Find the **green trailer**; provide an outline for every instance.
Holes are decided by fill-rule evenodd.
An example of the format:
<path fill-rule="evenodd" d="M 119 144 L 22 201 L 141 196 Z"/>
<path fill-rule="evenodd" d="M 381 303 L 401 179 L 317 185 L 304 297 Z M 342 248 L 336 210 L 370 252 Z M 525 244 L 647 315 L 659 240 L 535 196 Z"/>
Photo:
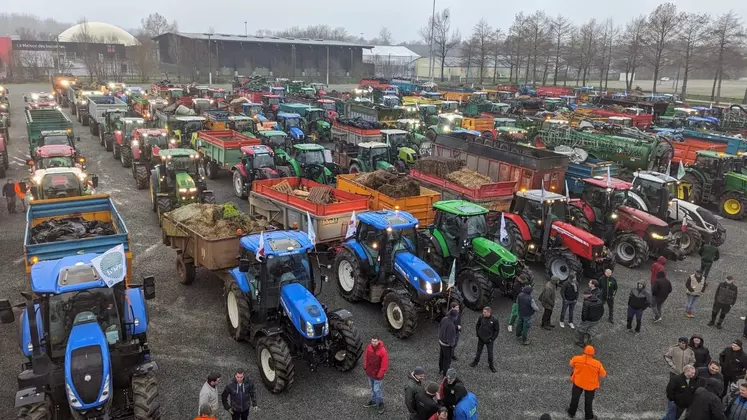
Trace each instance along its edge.
<path fill-rule="evenodd" d="M 215 179 L 221 170 L 231 170 L 233 167 L 241 162 L 242 154 L 241 148 L 245 146 L 260 145 L 260 140 L 232 130 L 207 130 L 198 132 L 196 144 L 196 149 L 200 154 L 204 164 L 206 174 L 209 179 Z"/>
<path fill-rule="evenodd" d="M 75 147 L 73 139 L 73 123 L 61 110 L 55 109 L 29 109 L 25 111 L 27 130 L 27 135 L 29 142 L 29 150 L 30 156 L 34 156 L 34 151 L 39 145 L 42 138 L 47 133 L 53 132 L 57 135 L 62 134 L 67 137 L 71 146 Z"/>

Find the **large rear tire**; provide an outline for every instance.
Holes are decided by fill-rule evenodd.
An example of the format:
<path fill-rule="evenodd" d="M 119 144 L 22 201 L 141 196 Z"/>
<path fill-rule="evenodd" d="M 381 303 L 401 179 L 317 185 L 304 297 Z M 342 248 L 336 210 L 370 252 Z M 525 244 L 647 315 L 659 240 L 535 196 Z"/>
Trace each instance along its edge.
<path fill-rule="evenodd" d="M 505 240 L 501 241 L 500 238 L 500 230 L 496 231 L 495 240 L 510 251 L 519 258 L 524 258 L 526 252 L 527 246 L 517 225 L 511 220 L 506 219 L 506 230 L 508 234 Z"/>
<path fill-rule="evenodd" d="M 133 398 L 134 416 L 136 420 L 158 420 L 161 418 L 159 392 L 157 382 L 153 373 L 132 377 L 132 386 Z"/>
<path fill-rule="evenodd" d="M 366 281 L 361 274 L 360 267 L 360 262 L 355 254 L 345 247 L 335 257 L 334 269 L 338 280 L 338 290 L 343 298 L 351 302 L 357 302 L 363 299 L 367 288 Z"/>
<path fill-rule="evenodd" d="M 425 136 L 429 141 L 434 142 L 437 136 L 437 135 L 436 131 L 432 129 L 428 129 L 425 134 Z"/>
<path fill-rule="evenodd" d="M 330 335 L 335 341 L 339 341 L 343 349 L 332 355 L 334 365 L 337 370 L 343 372 L 347 372 L 353 369 L 356 365 L 362 354 L 362 344 L 360 336 L 357 329 L 353 324 L 337 319 L 330 320 Z"/>
<path fill-rule="evenodd" d="M 707 201 L 710 197 L 701 197 L 702 187 L 700 180 L 694 175 L 689 173 L 682 178 L 682 183 L 690 185 L 689 193 L 687 197 L 679 197 L 680 199 L 684 199 L 692 203 L 700 205 L 704 200 Z"/>
<path fill-rule="evenodd" d="M 246 296 L 235 281 L 232 279 L 227 279 L 224 284 L 224 293 L 226 304 L 226 321 L 229 334 L 235 341 L 241 341 L 250 337 L 250 320 L 251 310 L 250 303 Z"/>
<path fill-rule="evenodd" d="M 418 315 L 408 293 L 406 292 L 400 293 L 393 291 L 386 294 L 383 300 L 382 310 L 385 322 L 391 333 L 396 337 L 400 339 L 405 339 L 411 336 L 417 327 Z"/>
<path fill-rule="evenodd" d="M 719 205 L 720 212 L 723 217 L 734 220 L 743 220 L 747 214 L 747 199 L 741 194 L 731 191 L 733 192 L 728 192 L 722 196 Z"/>
<path fill-rule="evenodd" d="M 53 419 L 49 401 L 50 400 L 46 400 L 45 402 L 33 404 L 25 406 L 19 410 L 17 418 L 19 420 L 51 420 Z"/>
<path fill-rule="evenodd" d="M 650 250 L 648 245 L 644 240 L 634 233 L 623 233 L 614 237 L 611 244 L 611 251 L 615 253 L 616 261 L 622 265 L 629 268 L 636 268 L 643 264 L 648 258 Z"/>
<path fill-rule="evenodd" d="M 561 282 L 567 280 L 571 274 L 575 274 L 576 278 L 580 280 L 583 267 L 578 257 L 569 250 L 565 248 L 549 249 L 546 254 L 545 261 L 546 270 L 549 277 L 555 276 L 558 277 Z"/>
<path fill-rule="evenodd" d="M 568 206 L 569 211 L 570 221 L 572 225 L 584 230 L 590 232 L 591 226 L 589 221 L 586 215 L 582 209 L 573 205 Z"/>
<path fill-rule="evenodd" d="M 135 176 L 136 186 L 138 190 L 148 188 L 149 185 L 150 175 L 147 168 L 143 165 L 135 165 Z"/>
<path fill-rule="evenodd" d="M 492 301 L 493 285 L 485 272 L 480 269 L 470 269 L 468 268 L 463 270 L 457 275 L 456 280 L 458 287 L 463 299 L 464 305 L 473 310 L 480 311 Z"/>
<path fill-rule="evenodd" d="M 291 386 L 294 381 L 295 373 L 290 351 L 288 346 L 282 338 L 277 336 L 266 337 L 259 338 L 256 346 L 258 367 L 263 381 L 267 389 L 272 393 L 276 394 L 281 392 Z"/>
<path fill-rule="evenodd" d="M 132 153 L 132 149 L 126 146 L 121 148 L 120 153 L 120 160 L 122 167 L 126 168 L 130 168 L 132 165 L 133 156 Z"/>
<path fill-rule="evenodd" d="M 694 228 L 687 228 L 683 233 L 682 229 L 682 225 L 678 223 L 672 226 L 670 230 L 671 234 L 679 241 L 680 248 L 685 255 L 691 255 L 699 251 L 703 242 L 701 232 Z"/>
<path fill-rule="evenodd" d="M 159 226 L 161 225 L 161 219 L 165 213 L 170 212 L 173 208 L 170 197 L 157 197 L 157 211 Z"/>

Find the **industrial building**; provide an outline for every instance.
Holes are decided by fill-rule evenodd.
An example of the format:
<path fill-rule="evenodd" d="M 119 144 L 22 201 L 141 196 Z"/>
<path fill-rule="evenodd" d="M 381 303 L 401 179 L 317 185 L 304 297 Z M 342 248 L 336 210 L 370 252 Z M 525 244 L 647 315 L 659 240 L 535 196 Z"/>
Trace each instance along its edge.
<path fill-rule="evenodd" d="M 377 45 L 370 49 L 363 50 L 363 62 L 374 66 L 374 76 L 378 78 L 392 78 L 396 77 L 413 78 L 417 77 L 415 65 L 416 61 L 421 56 L 405 46 L 381 46 Z"/>

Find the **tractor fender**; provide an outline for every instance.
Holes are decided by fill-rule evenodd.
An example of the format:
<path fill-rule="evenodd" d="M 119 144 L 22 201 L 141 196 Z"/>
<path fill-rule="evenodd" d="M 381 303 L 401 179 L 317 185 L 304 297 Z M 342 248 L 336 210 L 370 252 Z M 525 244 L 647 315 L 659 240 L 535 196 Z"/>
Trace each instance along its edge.
<path fill-rule="evenodd" d="M 304 135 L 303 130 L 297 127 L 291 127 L 289 131 L 292 138 L 296 140 L 302 140 L 304 139 Z"/>
<path fill-rule="evenodd" d="M 28 348 L 31 341 L 31 336 L 28 315 L 26 309 L 23 309 L 21 316 L 20 333 L 21 349 L 25 357 L 32 357 L 32 351 Z M 37 330 L 40 338 L 44 336 L 42 316 L 39 304 L 35 304 Z"/>
<path fill-rule="evenodd" d="M 141 364 L 135 367 L 134 375 L 141 376 L 155 373 L 159 371 L 159 368 L 156 362 L 152 360 Z"/>
<path fill-rule="evenodd" d="M 636 193 L 632 191 L 628 191 L 628 198 L 635 203 L 635 207 L 636 206 L 640 209 L 646 212 L 648 212 L 648 206 L 645 200 L 640 196 Z"/>
<path fill-rule="evenodd" d="M 594 260 L 592 248 L 596 246 L 602 247 L 604 244 L 603 240 L 590 233 L 565 222 L 555 221 L 552 226 L 551 236 L 554 238 L 560 236 L 562 245 L 568 248 L 572 252 L 583 259 L 590 260 Z"/>
<path fill-rule="evenodd" d="M 254 290 L 252 285 L 246 273 L 241 272 L 237 266 L 229 271 L 234 281 L 239 287 L 242 292 L 253 296 Z"/>
<path fill-rule="evenodd" d="M 343 308 L 339 308 L 334 310 L 327 313 L 329 320 L 339 320 L 345 322 L 353 318 L 353 314 L 348 310 Z"/>
<path fill-rule="evenodd" d="M 255 341 L 263 337 L 268 337 L 281 335 L 284 333 L 283 328 L 278 326 L 272 327 L 266 327 L 262 328 L 255 333 L 253 338 Z"/>
<path fill-rule="evenodd" d="M 335 254 L 339 254 L 342 249 L 346 249 L 350 251 L 353 255 L 357 257 L 360 265 L 360 269 L 362 274 L 371 275 L 375 274 L 372 267 L 370 266 L 368 257 L 365 251 L 360 243 L 356 239 L 352 238 L 342 244 Z"/>
<path fill-rule="evenodd" d="M 116 143 L 117 144 L 121 146 L 123 143 L 123 133 L 120 131 L 118 130 L 114 132 L 114 139 Z"/>
<path fill-rule="evenodd" d="M 147 333 L 148 320 L 144 295 L 143 288 L 131 288 L 126 290 L 127 296 L 128 307 L 124 312 L 125 323 L 127 327 L 127 333 L 132 336 Z M 136 319 L 138 323 L 134 323 Z"/>
<path fill-rule="evenodd" d="M 524 241 L 531 241 L 531 234 L 529 228 L 527 224 L 521 216 L 517 214 L 508 212 L 503 212 L 503 216 L 507 219 L 512 221 L 518 228 L 521 234 Z"/>
<path fill-rule="evenodd" d="M 237 171 L 243 176 L 241 177 L 246 177 L 247 175 L 244 165 L 240 164 L 237 164 L 232 167 L 231 171 Z"/>

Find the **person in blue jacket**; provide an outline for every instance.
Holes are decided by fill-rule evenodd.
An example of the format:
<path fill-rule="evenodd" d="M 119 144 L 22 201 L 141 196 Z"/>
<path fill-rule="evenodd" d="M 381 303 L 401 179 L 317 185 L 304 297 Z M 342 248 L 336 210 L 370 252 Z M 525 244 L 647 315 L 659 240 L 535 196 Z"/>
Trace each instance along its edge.
<path fill-rule="evenodd" d="M 478 420 L 478 414 L 477 412 L 478 402 L 474 393 L 468 392 L 466 396 L 464 397 L 456 404 L 454 412 L 454 420 Z"/>

